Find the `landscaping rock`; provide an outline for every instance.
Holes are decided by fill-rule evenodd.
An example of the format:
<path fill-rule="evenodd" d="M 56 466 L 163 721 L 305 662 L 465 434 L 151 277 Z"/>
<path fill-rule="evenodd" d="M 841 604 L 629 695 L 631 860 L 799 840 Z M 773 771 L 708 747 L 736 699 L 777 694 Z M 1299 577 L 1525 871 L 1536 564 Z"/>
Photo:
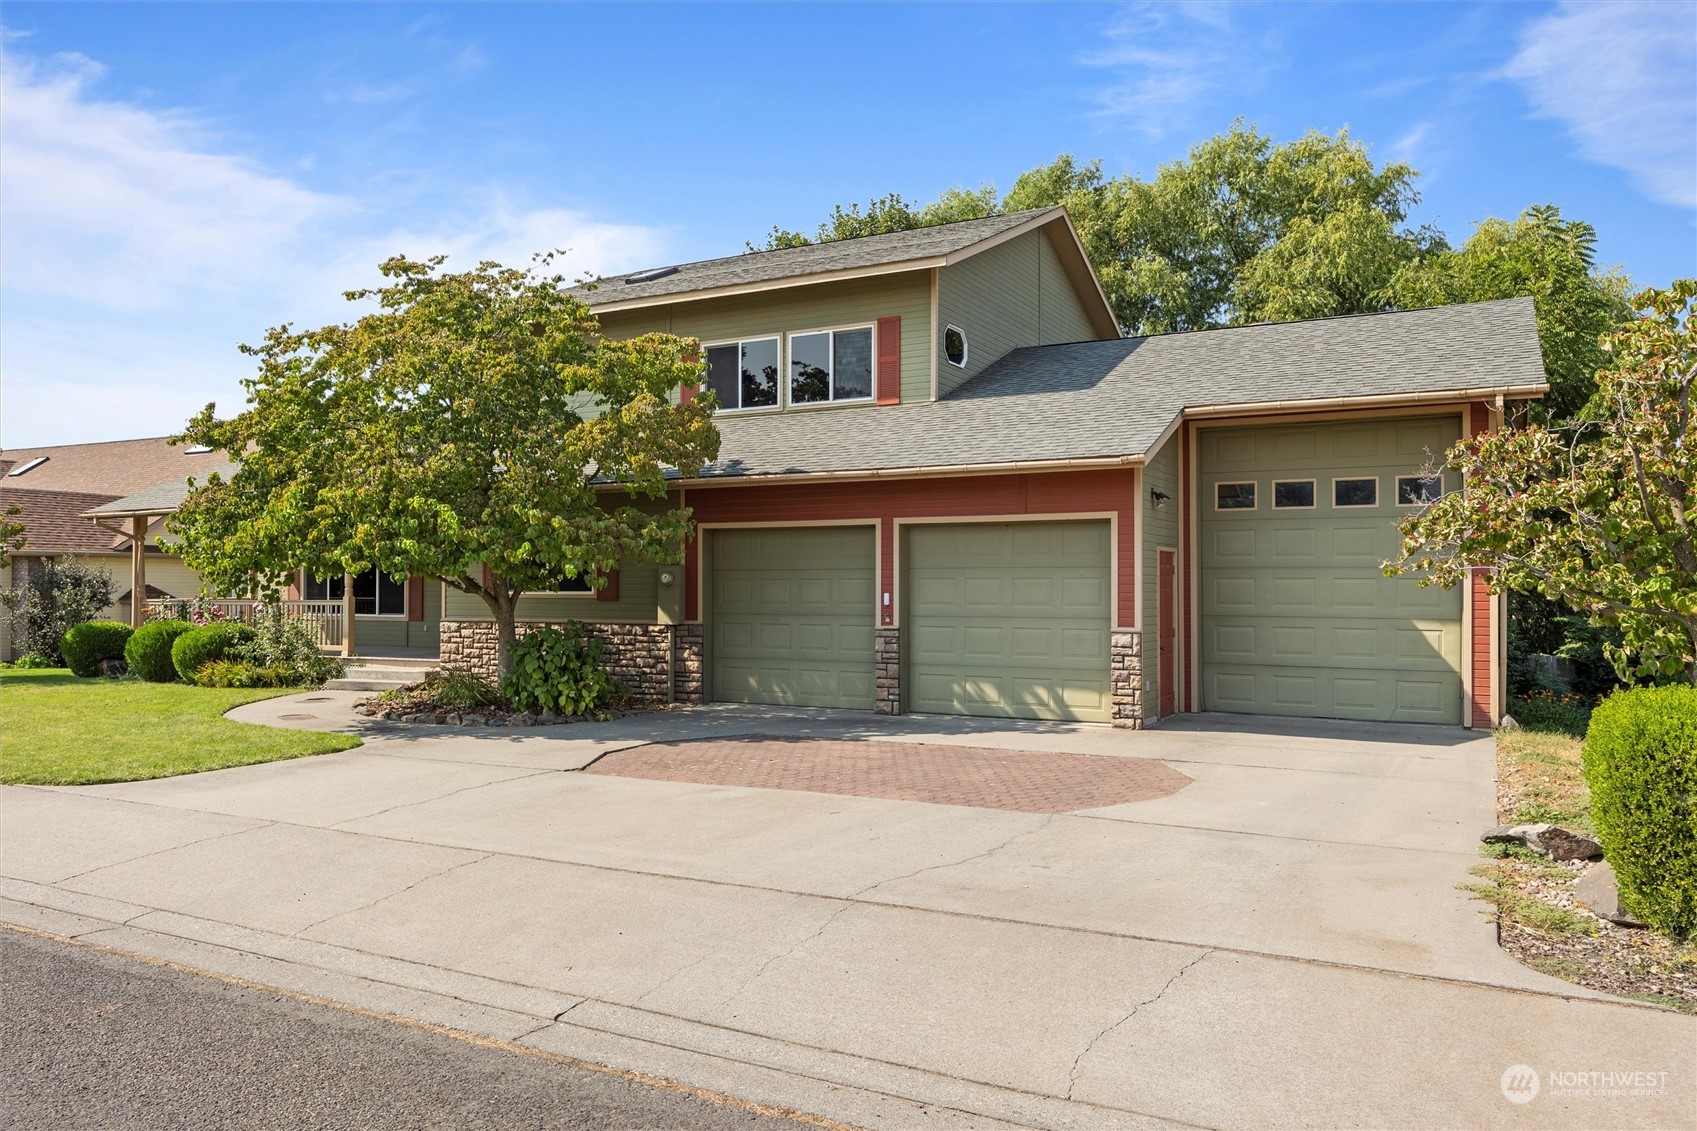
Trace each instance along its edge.
<path fill-rule="evenodd" d="M 109 658 L 99 661 L 99 672 L 102 677 L 115 678 L 128 674 L 128 667 L 126 661 L 121 658 Z"/>
<path fill-rule="evenodd" d="M 512 717 L 511 721 L 512 725 L 527 727 L 532 726 L 536 724 L 536 716 L 528 712 L 520 712 Z"/>
<path fill-rule="evenodd" d="M 549 711 L 537 715 L 535 720 L 537 725 L 556 725 L 567 721 L 564 717 L 555 712 Z"/>
<path fill-rule="evenodd" d="M 1505 730 L 1516 730 L 1521 729 L 1521 724 L 1510 714 L 1504 713 L 1501 717 L 1499 724 L 1499 728 Z"/>
<path fill-rule="evenodd" d="M 1499 826 L 1487 831 L 1481 838 L 1484 843 L 1521 845 L 1558 861 L 1598 859 L 1603 855 L 1602 847 L 1593 839 L 1575 831 L 1547 823 L 1535 823 L 1509 827 Z"/>
<path fill-rule="evenodd" d="M 477 713 L 463 713 L 460 717 L 462 725 L 467 726 L 482 726 L 487 725 L 487 716 Z"/>
<path fill-rule="evenodd" d="M 1600 918 L 1622 926 L 1640 928 L 1645 925 L 1621 909 L 1616 878 L 1611 865 L 1603 860 L 1588 868 L 1576 883 L 1574 889 L 1574 898 Z"/>

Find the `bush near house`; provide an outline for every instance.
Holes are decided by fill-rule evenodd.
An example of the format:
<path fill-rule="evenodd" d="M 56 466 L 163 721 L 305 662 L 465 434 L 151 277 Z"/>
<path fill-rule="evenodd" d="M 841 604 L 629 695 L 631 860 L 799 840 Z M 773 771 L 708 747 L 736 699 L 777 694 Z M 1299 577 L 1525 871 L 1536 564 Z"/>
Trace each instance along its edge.
<path fill-rule="evenodd" d="M 198 673 L 206 664 L 225 659 L 233 649 L 254 639 L 257 635 L 254 629 L 238 623 L 218 622 L 197 627 L 176 637 L 171 646 L 171 659 L 177 673 L 184 681 L 192 683 L 199 682 Z"/>
<path fill-rule="evenodd" d="M 0 597 L 17 640 L 31 652 L 40 653 L 56 666 L 63 658 L 59 653 L 60 644 L 66 632 L 74 626 L 90 621 L 101 611 L 113 603 L 113 581 L 108 573 L 68 557 L 41 562 L 27 573 L 21 586 L 0 593 Z"/>
<path fill-rule="evenodd" d="M 116 621 L 91 621 L 71 627 L 62 636 L 59 647 L 67 665 L 76 676 L 90 678 L 101 675 L 102 661 L 124 659 L 126 646 L 134 630 L 129 625 Z"/>
<path fill-rule="evenodd" d="M 1651 927 L 1677 937 L 1697 936 L 1697 686 L 1627 689 L 1608 698 L 1594 710 L 1584 747 L 1584 772 L 1592 794 L 1592 814 L 1606 857 L 1615 871 L 1624 906 Z"/>
<path fill-rule="evenodd" d="M 155 620 L 143 625 L 133 633 L 126 645 L 124 655 L 131 672 L 146 681 L 164 683 L 175 682 L 179 677 L 172 658 L 172 648 L 178 637 L 194 629 L 195 625 L 183 620 Z"/>
<path fill-rule="evenodd" d="M 563 715 L 586 715 L 610 705 L 617 696 L 617 687 L 601 663 L 604 644 L 599 638 L 587 636 L 576 622 L 561 628 L 548 627 L 529 632 L 514 646 L 513 667 L 500 688 L 515 710 L 543 713 L 552 712 Z"/>

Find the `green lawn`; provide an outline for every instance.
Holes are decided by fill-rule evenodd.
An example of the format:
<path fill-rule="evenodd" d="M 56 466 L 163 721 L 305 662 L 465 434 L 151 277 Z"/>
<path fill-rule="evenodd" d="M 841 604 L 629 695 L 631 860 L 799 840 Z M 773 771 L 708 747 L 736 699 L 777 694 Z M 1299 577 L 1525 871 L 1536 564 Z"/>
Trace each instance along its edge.
<path fill-rule="evenodd" d="M 202 688 L 181 684 L 154 684 L 134 680 L 80 679 L 61 669 L 0 671 L 0 784 L 74 785 L 141 780 L 337 751 L 360 745 L 360 740 L 350 735 L 290 730 L 235 722 L 223 717 L 223 712 L 240 704 L 291 693 L 287 690 Z"/>

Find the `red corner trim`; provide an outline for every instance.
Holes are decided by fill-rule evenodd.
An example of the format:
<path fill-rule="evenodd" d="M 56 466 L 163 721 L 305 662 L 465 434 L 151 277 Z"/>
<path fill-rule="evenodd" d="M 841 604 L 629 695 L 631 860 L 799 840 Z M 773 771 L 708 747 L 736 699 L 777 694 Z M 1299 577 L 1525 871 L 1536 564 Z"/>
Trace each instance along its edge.
<path fill-rule="evenodd" d="M 596 592 L 596 600 L 600 602 L 615 602 L 619 600 L 619 570 L 613 570 L 607 574 L 604 586 Z"/>

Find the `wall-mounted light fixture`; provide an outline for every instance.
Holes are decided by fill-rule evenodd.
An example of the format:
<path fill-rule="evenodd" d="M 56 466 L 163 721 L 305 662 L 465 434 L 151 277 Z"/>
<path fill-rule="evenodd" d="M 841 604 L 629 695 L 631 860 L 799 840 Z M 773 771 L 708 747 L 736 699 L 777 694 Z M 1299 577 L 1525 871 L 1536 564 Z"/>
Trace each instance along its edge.
<path fill-rule="evenodd" d="M 669 572 L 662 572 L 659 577 L 660 583 L 665 586 L 669 586 L 673 584 L 674 580 L 673 574 Z"/>
<path fill-rule="evenodd" d="M 1169 495 L 1156 488 L 1151 488 L 1150 492 L 1154 506 L 1158 509 L 1164 505 L 1170 499 Z"/>

